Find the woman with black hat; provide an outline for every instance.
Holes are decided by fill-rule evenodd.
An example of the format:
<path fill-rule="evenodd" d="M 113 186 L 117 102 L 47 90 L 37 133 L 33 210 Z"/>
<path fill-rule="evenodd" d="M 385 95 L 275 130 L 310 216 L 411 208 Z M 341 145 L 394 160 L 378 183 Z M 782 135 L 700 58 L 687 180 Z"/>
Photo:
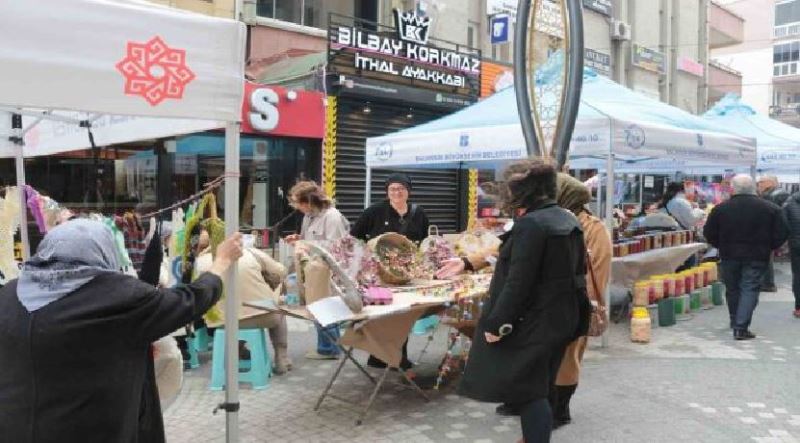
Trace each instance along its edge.
<path fill-rule="evenodd" d="M 351 235 L 362 240 L 368 241 L 388 232 L 395 232 L 405 236 L 412 241 L 420 243 L 428 234 L 429 222 L 424 210 L 421 206 L 409 203 L 408 199 L 412 186 L 410 179 L 403 173 L 393 173 L 387 179 L 385 185 L 387 199 L 366 209 L 359 218 L 351 230 Z M 399 367 L 405 371 L 411 368 L 412 364 L 407 357 L 407 341 L 403 347 L 403 356 Z M 367 364 L 372 367 L 385 367 L 387 364 L 371 355 Z"/>
<path fill-rule="evenodd" d="M 410 179 L 403 173 L 394 173 L 386 179 L 385 187 L 388 199 L 371 206 L 364 211 L 351 230 L 351 234 L 357 238 L 367 241 L 388 232 L 397 232 L 416 242 L 422 241 L 428 234 L 429 222 L 424 210 L 420 205 L 413 204 L 408 201 L 412 185 Z"/>

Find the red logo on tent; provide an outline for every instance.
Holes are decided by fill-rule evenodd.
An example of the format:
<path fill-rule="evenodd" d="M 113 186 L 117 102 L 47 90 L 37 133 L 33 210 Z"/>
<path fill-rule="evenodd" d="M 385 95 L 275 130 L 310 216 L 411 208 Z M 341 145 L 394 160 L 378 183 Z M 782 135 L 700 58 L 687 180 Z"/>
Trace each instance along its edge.
<path fill-rule="evenodd" d="M 118 63 L 116 67 L 126 79 L 125 88 L 125 93 L 131 95 L 141 95 L 152 107 L 159 104 L 166 98 L 181 99 L 186 85 L 194 79 L 195 75 L 187 66 L 185 62 L 185 50 L 169 48 L 160 37 L 155 37 L 145 43 L 127 42 L 127 56 Z"/>

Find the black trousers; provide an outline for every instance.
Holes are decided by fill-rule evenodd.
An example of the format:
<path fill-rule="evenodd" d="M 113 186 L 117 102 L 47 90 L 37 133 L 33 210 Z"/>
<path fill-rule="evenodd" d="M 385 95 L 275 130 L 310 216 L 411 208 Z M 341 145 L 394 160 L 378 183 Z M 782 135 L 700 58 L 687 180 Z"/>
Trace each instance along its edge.
<path fill-rule="evenodd" d="M 792 248 L 790 251 L 792 275 L 792 288 L 795 300 L 795 310 L 800 310 L 800 248 Z"/>

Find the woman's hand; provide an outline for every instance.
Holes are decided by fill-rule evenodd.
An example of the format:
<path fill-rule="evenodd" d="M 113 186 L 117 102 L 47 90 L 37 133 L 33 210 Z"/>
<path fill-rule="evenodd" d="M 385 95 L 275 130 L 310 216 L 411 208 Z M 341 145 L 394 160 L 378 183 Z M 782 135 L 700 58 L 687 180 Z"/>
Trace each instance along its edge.
<path fill-rule="evenodd" d="M 226 272 L 228 268 L 242 256 L 243 250 L 242 235 L 238 231 L 225 240 L 217 247 L 216 256 L 209 271 L 210 272 L 220 277 Z"/>
<path fill-rule="evenodd" d="M 299 239 L 300 241 L 300 235 L 298 234 L 294 234 L 287 236 L 283 239 L 289 244 L 292 245 L 298 241 Z"/>
<path fill-rule="evenodd" d="M 501 337 L 488 332 L 484 332 L 485 338 L 488 343 L 495 343 L 500 341 Z"/>
<path fill-rule="evenodd" d="M 453 258 L 447 260 L 442 264 L 440 268 L 436 273 L 436 277 L 439 279 L 447 279 L 452 277 L 461 273 L 465 270 L 465 265 L 464 261 L 460 258 Z"/>

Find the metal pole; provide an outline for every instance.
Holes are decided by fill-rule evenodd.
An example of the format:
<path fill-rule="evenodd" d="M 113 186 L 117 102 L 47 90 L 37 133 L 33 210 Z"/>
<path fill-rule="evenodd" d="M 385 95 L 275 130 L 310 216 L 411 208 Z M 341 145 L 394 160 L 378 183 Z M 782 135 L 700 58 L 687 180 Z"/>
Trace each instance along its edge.
<path fill-rule="evenodd" d="M 369 208 L 371 204 L 371 190 L 372 168 L 368 165 L 366 169 L 365 185 L 365 189 L 364 208 Z"/>
<path fill-rule="evenodd" d="M 0 112 L 0 119 L 3 123 L 0 127 L 0 134 L 3 134 L 4 140 L 9 146 L 13 144 L 15 153 L 16 182 L 20 200 L 20 211 L 19 215 L 20 225 L 20 234 L 22 246 L 22 254 L 23 260 L 27 260 L 30 256 L 30 248 L 27 218 L 27 202 L 24 190 L 26 182 L 24 167 L 24 151 L 22 123 L 22 116 L 18 114 L 14 114 L 5 112 Z M 10 130 L 2 130 L 6 128 Z"/>
<path fill-rule="evenodd" d="M 643 179 L 644 175 L 643 174 L 639 174 L 639 192 L 640 208 L 640 212 L 644 209 L 643 206 L 644 201 L 643 196 L 643 188 L 644 190 L 643 183 Z"/>
<path fill-rule="evenodd" d="M 234 263 L 227 272 L 225 280 L 225 365 L 226 370 L 225 399 L 226 423 L 226 442 L 231 443 L 239 443 L 238 413 L 239 407 L 238 326 L 237 268 L 238 264 Z M 224 202 L 226 237 L 238 232 L 239 224 L 239 182 L 240 160 L 239 144 L 240 140 L 239 123 L 226 123 L 225 136 L 225 198 Z"/>
<path fill-rule="evenodd" d="M 613 214 L 614 204 L 613 206 L 614 188 L 615 183 L 614 176 L 614 155 L 610 148 L 607 160 L 606 171 L 607 178 L 606 187 L 606 196 L 605 219 L 606 227 L 613 241 L 613 231 L 614 227 Z M 607 309 L 607 322 L 610 322 L 610 309 L 611 305 L 610 294 L 610 285 L 607 287 L 604 295 Z M 608 347 L 608 330 L 602 335 L 602 347 Z"/>
<path fill-rule="evenodd" d="M 557 126 L 562 129 L 557 135 L 557 139 L 555 140 L 557 167 L 559 171 L 567 162 L 570 144 L 579 109 L 583 76 L 584 54 L 583 13 L 581 0 L 570 0 L 566 1 L 567 10 L 569 37 L 569 45 L 567 49 L 567 57 L 568 67 L 565 100 L 559 118 L 562 122 Z"/>
<path fill-rule="evenodd" d="M 526 144 L 528 156 L 541 156 L 542 152 L 536 137 L 529 95 L 529 90 L 527 66 L 527 41 L 529 17 L 531 13 L 531 0 L 519 0 L 516 18 L 514 41 L 514 73 L 515 93 L 520 121 Z"/>

